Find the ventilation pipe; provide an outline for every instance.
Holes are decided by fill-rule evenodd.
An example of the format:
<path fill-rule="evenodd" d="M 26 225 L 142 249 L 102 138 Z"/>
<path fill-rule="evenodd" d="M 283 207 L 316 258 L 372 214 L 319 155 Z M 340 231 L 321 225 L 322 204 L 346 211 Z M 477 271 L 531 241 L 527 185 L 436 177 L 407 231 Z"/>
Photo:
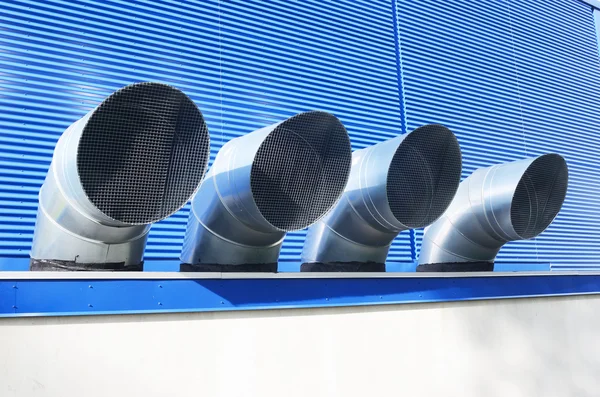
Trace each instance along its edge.
<path fill-rule="evenodd" d="M 446 209 L 454 197 L 460 181 L 462 163 L 460 149 L 457 139 L 449 129 L 441 125 L 432 124 L 418 128 L 411 132 L 353 153 L 351 176 L 341 200 L 329 214 L 309 229 L 302 254 L 302 271 L 385 271 L 385 262 L 391 243 L 400 231 L 426 226 L 437 219 Z"/>
<path fill-rule="evenodd" d="M 193 200 L 181 257 L 181 271 L 260 271 L 275 272 L 283 238 L 288 231 L 303 229 L 318 220 L 337 202 L 348 180 L 351 160 L 351 150 L 349 138 L 343 124 L 334 116 L 321 110 L 301 113 L 282 122 L 258 130 L 230 141 L 221 148 L 199 191 Z"/>
<path fill-rule="evenodd" d="M 555 218 L 560 210 L 566 195 L 568 180 L 568 169 L 564 158 L 556 154 L 546 154 L 540 156 L 479 169 L 461 183 L 455 199 L 442 217 L 425 231 L 420 254 L 418 271 L 493 271 L 495 257 L 503 245 L 510 241 L 534 238 L 545 230 Z"/>
<path fill-rule="evenodd" d="M 176 88 L 156 83 L 139 83 L 124 87 L 111 95 L 96 108 L 70 126 L 62 135 L 57 143 L 51 165 L 39 195 L 39 205 L 31 255 L 30 270 L 142 270 L 144 250 L 150 225 L 174 213 L 186 203 L 197 189 L 206 169 L 209 153 L 209 134 L 201 112 L 190 98 Z"/>

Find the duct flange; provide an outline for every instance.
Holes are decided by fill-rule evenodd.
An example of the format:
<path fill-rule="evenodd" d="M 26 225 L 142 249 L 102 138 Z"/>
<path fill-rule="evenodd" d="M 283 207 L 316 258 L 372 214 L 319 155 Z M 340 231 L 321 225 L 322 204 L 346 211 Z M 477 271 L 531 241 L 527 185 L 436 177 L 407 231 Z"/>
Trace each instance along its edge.
<path fill-rule="evenodd" d="M 31 254 L 31 270 L 141 270 L 143 261 L 143 254 L 150 225 L 178 211 L 191 197 L 199 186 L 207 165 L 209 154 L 209 134 L 202 114 L 192 100 L 176 88 L 161 83 L 137 83 L 122 88 L 105 99 L 100 105 L 70 126 L 61 136 L 56 146 L 52 162 L 39 196 L 39 205 Z"/>
<path fill-rule="evenodd" d="M 447 208 L 455 194 L 460 180 L 462 160 L 459 144 L 454 134 L 446 127 L 435 123 L 418 128 L 411 132 L 353 153 L 351 176 L 342 198 L 332 211 L 309 229 L 302 254 L 302 271 L 383 271 L 391 243 L 401 230 L 423 227 L 436 220 Z"/>
<path fill-rule="evenodd" d="M 181 257 L 181 271 L 276 271 L 281 244 L 286 232 L 305 228 L 327 213 L 338 200 L 347 182 L 350 169 L 351 153 L 349 137 L 342 123 L 333 115 L 320 111 L 311 111 L 298 114 L 282 122 L 258 130 L 227 142 L 220 150 L 200 189 L 193 199 Z"/>
<path fill-rule="evenodd" d="M 540 156 L 479 169 L 462 182 L 455 198 L 443 216 L 425 231 L 420 253 L 418 271 L 493 271 L 494 261 L 501 247 L 508 242 L 536 237 L 548 227 L 560 211 L 566 195 L 568 182 L 568 170 L 566 160 L 558 154 L 546 154 Z"/>

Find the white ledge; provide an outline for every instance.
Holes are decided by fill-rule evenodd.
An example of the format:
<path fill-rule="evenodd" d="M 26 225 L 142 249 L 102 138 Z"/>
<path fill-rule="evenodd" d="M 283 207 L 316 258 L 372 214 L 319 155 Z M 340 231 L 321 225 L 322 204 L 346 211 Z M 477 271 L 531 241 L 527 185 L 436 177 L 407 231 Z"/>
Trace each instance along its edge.
<path fill-rule="evenodd" d="M 589 276 L 595 276 L 600 275 L 600 271 L 534 271 L 512 272 L 425 272 L 421 273 L 413 272 L 383 272 L 379 273 L 333 272 L 302 273 L 298 272 L 272 273 L 257 273 L 181 272 L 45 272 L 23 271 L 0 271 L 0 280 L 75 280 L 88 279 L 100 280 L 104 279 L 113 280 L 145 280 L 168 279 L 292 279 L 343 278 L 455 278 L 478 277 L 513 277 L 536 276 L 570 276 L 574 275 Z"/>

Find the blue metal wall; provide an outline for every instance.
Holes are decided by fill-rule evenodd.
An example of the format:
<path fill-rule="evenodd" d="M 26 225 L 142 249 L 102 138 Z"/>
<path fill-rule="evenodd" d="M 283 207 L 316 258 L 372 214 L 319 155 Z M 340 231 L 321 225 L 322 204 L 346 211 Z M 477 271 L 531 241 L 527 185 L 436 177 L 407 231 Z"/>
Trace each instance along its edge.
<path fill-rule="evenodd" d="M 511 243 L 505 246 L 499 256 L 499 260 L 515 262 L 551 262 L 554 269 L 580 267 L 584 268 L 597 267 L 600 263 L 600 111 L 600 65 L 592 10 L 589 5 L 575 0 L 545 3 L 545 8 L 534 2 L 512 0 L 491 2 L 398 2 L 396 7 L 402 60 L 407 126 L 411 129 L 423 123 L 434 121 L 447 125 L 457 134 L 464 154 L 464 175 L 470 174 L 475 168 L 499 162 L 555 151 L 565 156 L 570 168 L 569 190 L 563 209 L 549 229 L 536 239 Z"/>
<path fill-rule="evenodd" d="M 456 131 L 464 152 L 465 176 L 478 166 L 553 150 L 565 154 L 571 168 L 571 185 L 564 209 L 553 226 L 537 240 L 510 244 L 500 256 L 505 261 L 551 262 L 559 266 L 587 266 L 600 262 L 599 191 L 600 117 L 594 109 L 600 95 L 600 65 L 591 8 L 575 0 L 558 3 L 544 9 L 527 2 L 414 2 L 410 1 L 264 2 L 169 2 L 0 0 L 0 258 L 27 257 L 34 226 L 38 190 L 47 171 L 55 142 L 65 128 L 117 88 L 136 81 L 160 81 L 177 86 L 193 98 L 206 116 L 212 139 L 212 158 L 227 140 L 305 110 L 318 109 L 334 112 L 348 128 L 355 150 L 388 138 L 428 122 L 442 122 Z M 176 258 L 179 254 L 188 208 L 153 227 L 147 251 L 147 258 Z M 393 246 L 389 261 L 414 261 L 421 233 L 403 232 Z M 282 260 L 298 261 L 304 232 L 290 234 L 283 245 Z"/>

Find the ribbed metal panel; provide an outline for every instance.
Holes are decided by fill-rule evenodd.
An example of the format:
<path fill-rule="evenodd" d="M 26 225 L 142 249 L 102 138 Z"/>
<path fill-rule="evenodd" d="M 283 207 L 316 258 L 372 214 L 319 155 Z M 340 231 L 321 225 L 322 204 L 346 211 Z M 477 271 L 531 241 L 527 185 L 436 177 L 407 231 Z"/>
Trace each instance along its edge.
<path fill-rule="evenodd" d="M 37 192 L 45 176 L 56 140 L 65 128 L 115 89 L 136 81 L 159 81 L 177 86 L 191 96 L 203 111 L 211 133 L 213 159 L 220 146 L 229 139 L 311 108 L 334 112 L 347 125 L 355 150 L 403 132 L 398 89 L 397 66 L 401 67 L 407 130 L 435 121 L 447 125 L 457 134 L 463 150 L 465 177 L 476 168 L 549 151 L 559 152 L 567 158 L 571 171 L 570 186 L 564 208 L 551 228 L 534 241 L 512 243 L 503 249 L 499 260 L 514 262 L 552 262 L 556 269 L 592 267 L 600 261 L 600 135 L 600 115 L 595 104 L 600 103 L 600 64 L 591 7 L 576 0 L 553 3 L 545 8 L 527 1 L 477 2 L 466 1 L 436 2 L 397 0 L 395 16 L 389 1 L 289 2 L 203 2 L 45 1 L 2 1 L 0 16 L 0 257 L 27 257 L 37 208 Z M 188 207 L 153 228 L 147 251 L 147 258 L 176 258 L 180 250 Z M 410 261 L 418 248 L 421 231 L 416 231 L 416 242 L 403 232 L 391 250 L 390 261 Z M 282 260 L 298 260 L 305 233 L 290 233 L 282 251 Z M 394 17 L 398 25 L 399 65 L 394 48 Z"/>
<path fill-rule="evenodd" d="M 174 85 L 192 97 L 202 110 L 211 133 L 212 159 L 223 143 L 232 138 L 306 110 L 317 109 L 333 112 L 348 128 L 355 149 L 387 139 L 403 132 L 401 128 L 392 7 L 388 1 L 292 2 L 199 2 L 53 1 L 4 1 L 0 10 L 0 209 L 0 257 L 27 257 L 31 241 L 37 204 L 37 193 L 47 170 L 55 143 L 62 131 L 114 90 L 135 81 L 158 81 Z M 146 258 L 176 258 L 180 250 L 188 212 L 187 208 L 152 228 Z M 285 241 L 281 259 L 298 261 L 305 233 L 291 233 Z M 411 260 L 409 234 L 403 234 L 391 250 L 390 261 Z"/>
<path fill-rule="evenodd" d="M 510 7 L 524 125 L 527 152 L 535 155 L 545 151 L 555 151 L 564 154 L 570 167 L 570 185 L 563 209 L 552 226 L 536 239 L 537 259 L 562 267 L 569 265 L 574 267 L 597 266 L 600 261 L 600 113 L 597 108 L 600 103 L 600 67 L 595 29 L 591 7 L 575 0 L 558 3 L 542 12 L 532 3 L 515 1 Z"/>
<path fill-rule="evenodd" d="M 400 134 L 400 112 L 395 57 L 393 20 L 391 4 L 387 1 L 298 2 L 281 1 L 277 2 L 221 2 L 221 17 L 223 41 L 222 63 L 224 84 L 223 88 L 224 140 L 283 119 L 303 110 L 319 109 L 331 112 L 342 120 L 350 134 L 354 150 Z M 287 234 L 282 250 L 281 260 L 298 260 L 304 241 L 305 231 Z M 408 234 L 404 234 L 393 248 L 390 260 L 411 260 Z"/>
<path fill-rule="evenodd" d="M 27 256 L 32 236 L 37 202 L 37 193 L 46 173 L 55 143 L 62 131 L 116 89 L 135 81 L 158 81 L 174 85 L 192 97 L 202 110 L 213 134 L 220 134 L 222 111 L 220 81 L 218 4 L 204 3 L 201 11 L 178 4 L 148 4 L 123 2 L 39 1 L 4 2 L 0 8 L 0 159 L 2 167 L 0 173 L 0 205 L 3 210 L 0 216 L 0 256 Z M 180 249 L 187 216 L 187 208 L 153 228 L 148 249 L 148 257 L 176 257 Z M 218 147 L 213 146 L 213 157 Z"/>
<path fill-rule="evenodd" d="M 500 253 L 498 260 L 506 262 L 551 262 L 558 269 L 591 266 L 600 262 L 600 116 L 596 104 L 600 103 L 600 65 L 592 9 L 587 5 L 575 0 L 569 0 L 542 7 L 536 3 L 521 1 L 483 2 L 459 1 L 450 2 L 398 1 L 397 14 L 402 63 L 407 125 L 410 129 L 424 122 L 439 122 L 448 126 L 457 134 L 463 151 L 466 176 L 478 167 L 548 152 L 558 152 L 566 157 L 570 167 L 570 183 L 567 198 L 562 211 L 552 226 L 536 240 L 510 243 Z"/>

